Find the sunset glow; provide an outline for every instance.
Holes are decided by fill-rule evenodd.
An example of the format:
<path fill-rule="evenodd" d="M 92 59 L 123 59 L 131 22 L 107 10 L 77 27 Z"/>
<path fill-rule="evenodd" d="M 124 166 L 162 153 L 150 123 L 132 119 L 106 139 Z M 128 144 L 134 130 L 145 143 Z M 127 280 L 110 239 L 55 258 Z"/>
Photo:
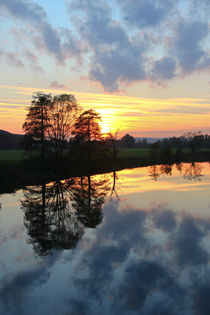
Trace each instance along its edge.
<path fill-rule="evenodd" d="M 103 132 L 119 130 L 119 136 L 128 133 L 141 137 L 164 137 L 182 134 L 189 131 L 210 132 L 210 126 L 209 59 L 209 1 L 204 1 L 198 6 L 198 0 L 164 1 L 106 1 L 82 1 L 72 0 L 55 2 L 35 0 L 21 0 L 9 1 L 2 0 L 0 4 L 0 13 L 2 21 L 1 59 L 0 98 L 0 128 L 14 133 L 23 133 L 22 127 L 28 107 L 32 98 L 32 93 L 38 90 L 54 94 L 69 93 L 74 94 L 83 109 L 95 109 L 102 117 L 101 126 Z M 20 4 L 21 10 L 17 10 Z"/>
<path fill-rule="evenodd" d="M 210 131 L 209 121 L 210 115 L 210 96 L 206 96 L 190 98 L 180 98 L 162 99 L 133 97 L 121 95 L 116 95 L 98 94 L 74 91 L 69 91 L 45 89 L 45 93 L 51 93 L 55 94 L 64 93 L 70 93 L 75 95 L 83 109 L 94 109 L 101 115 L 102 119 L 100 123 L 103 133 L 112 132 L 119 130 L 120 134 L 131 133 L 137 136 L 154 136 L 181 135 L 185 132 L 195 130 L 200 130 L 206 133 Z M 6 93 L 12 96 L 11 98 L 0 98 L 0 122 L 1 128 L 15 133 L 23 133 L 22 127 L 28 107 L 31 101 L 32 93 L 40 89 L 35 88 L 2 86 L 0 87 L 2 94 Z"/>

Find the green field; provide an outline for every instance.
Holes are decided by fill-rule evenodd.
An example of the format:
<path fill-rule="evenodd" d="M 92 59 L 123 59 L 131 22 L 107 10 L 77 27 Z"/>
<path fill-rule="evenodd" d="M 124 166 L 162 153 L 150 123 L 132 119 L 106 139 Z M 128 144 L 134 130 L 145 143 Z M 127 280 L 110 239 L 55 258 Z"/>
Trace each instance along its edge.
<path fill-rule="evenodd" d="M 16 161 L 20 161 L 26 157 L 26 156 L 23 150 L 0 150 L 0 161 L 12 161 L 12 162 Z M 150 149 L 121 149 L 120 151 L 119 149 L 118 156 L 120 158 L 127 158 L 131 157 L 136 158 L 143 158 L 149 156 L 150 152 Z"/>
<path fill-rule="evenodd" d="M 139 159 L 143 158 L 151 157 L 152 152 L 150 148 L 144 149 L 137 149 L 133 148 L 135 149 L 120 149 L 118 152 L 117 157 L 120 158 L 124 159 L 129 158 Z M 26 158 L 27 158 L 27 154 L 22 150 L 0 150 L 0 162 L 7 162 L 11 163 L 18 162 Z M 182 153 L 187 154 L 185 153 L 189 153 L 192 151 L 189 149 L 183 149 Z M 209 152 L 210 150 L 210 149 L 202 149 L 198 151 L 201 152 Z M 158 155 L 159 157 L 160 152 L 158 151 L 155 153 L 154 151 L 154 155 Z M 172 154 L 175 154 L 177 150 L 173 149 L 172 150 Z"/>
<path fill-rule="evenodd" d="M 151 151 L 150 149 L 121 149 L 120 151 L 119 149 L 118 156 L 120 158 L 144 158 L 149 156 Z"/>
<path fill-rule="evenodd" d="M 21 161 L 25 156 L 25 154 L 23 150 L 0 150 L 0 161 L 7 161 L 7 162 L 11 161 L 15 162 L 13 161 Z"/>

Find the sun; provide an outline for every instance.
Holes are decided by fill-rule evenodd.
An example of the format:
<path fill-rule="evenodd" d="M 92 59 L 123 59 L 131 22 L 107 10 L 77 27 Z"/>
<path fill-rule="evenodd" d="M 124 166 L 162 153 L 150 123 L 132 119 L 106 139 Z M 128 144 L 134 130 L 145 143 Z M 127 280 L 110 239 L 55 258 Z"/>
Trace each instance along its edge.
<path fill-rule="evenodd" d="M 109 124 L 103 121 L 100 121 L 99 123 L 101 128 L 101 132 L 104 134 L 109 133 L 111 128 L 110 128 Z"/>

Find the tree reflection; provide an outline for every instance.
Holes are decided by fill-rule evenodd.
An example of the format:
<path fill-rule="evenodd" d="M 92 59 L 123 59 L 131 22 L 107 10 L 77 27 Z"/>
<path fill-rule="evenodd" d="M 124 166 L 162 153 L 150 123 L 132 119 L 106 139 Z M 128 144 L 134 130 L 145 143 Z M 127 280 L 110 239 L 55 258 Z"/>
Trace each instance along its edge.
<path fill-rule="evenodd" d="M 172 171 L 173 165 L 169 164 L 164 164 L 166 165 L 162 165 L 161 164 L 160 169 L 161 174 L 171 175 L 170 176 L 172 175 Z"/>
<path fill-rule="evenodd" d="M 203 176 L 202 173 L 202 168 L 201 164 L 196 162 L 191 162 L 193 163 L 190 163 L 188 167 L 187 165 L 184 171 L 184 176 L 185 178 L 190 180 L 194 179 L 194 180 L 196 179 L 200 181 L 202 176 Z"/>
<path fill-rule="evenodd" d="M 41 256 L 49 254 L 51 249 L 70 249 L 75 247 L 78 241 L 83 235 L 85 227 L 94 228 L 102 221 L 102 207 L 108 188 L 106 179 L 101 180 L 91 179 L 91 175 L 86 177 L 74 178 L 63 181 L 58 180 L 49 184 L 44 183 L 40 185 L 26 188 L 24 192 L 24 199 L 20 202 L 25 213 L 24 218 L 24 223 L 28 231 L 29 241 L 33 246 L 35 253 Z"/>
<path fill-rule="evenodd" d="M 172 165 L 172 164 L 157 165 L 153 165 L 149 167 L 149 174 L 152 178 L 153 180 L 157 181 L 158 177 L 163 174 L 169 175 L 171 176 L 175 166 L 178 172 L 182 173 L 185 179 L 192 180 L 201 180 L 202 174 L 202 168 L 201 164 L 197 162 L 193 162 L 185 164 L 182 162 Z"/>
<path fill-rule="evenodd" d="M 149 167 L 149 173 L 150 175 L 154 181 L 157 181 L 157 178 L 160 176 L 159 171 L 159 167 L 157 165 L 153 165 Z"/>
<path fill-rule="evenodd" d="M 86 177 L 76 178 L 75 182 L 72 188 L 71 201 L 72 199 L 72 206 L 75 210 L 79 221 L 83 223 L 85 227 L 94 228 L 102 221 L 102 206 L 104 202 L 105 197 L 109 189 L 108 181 L 105 177 L 102 179 L 96 180 L 91 179 L 90 175 Z"/>
<path fill-rule="evenodd" d="M 117 191 L 116 184 L 118 177 L 117 173 L 118 172 L 114 171 L 113 172 L 112 179 L 113 177 L 112 185 L 111 189 L 110 198 L 114 198 L 114 195 L 118 201 L 119 199 L 118 193 Z"/>
<path fill-rule="evenodd" d="M 180 173 L 181 175 L 183 167 L 183 162 L 178 162 L 180 163 L 176 163 L 176 168 Z"/>
<path fill-rule="evenodd" d="M 69 249 L 75 247 L 77 242 L 83 234 L 83 227 L 78 221 L 74 213 L 69 208 L 67 184 L 60 181 L 56 181 L 51 185 L 42 184 L 42 185 L 27 188 L 24 193 L 25 198 L 21 203 L 25 213 L 24 219 L 24 223 L 28 231 L 29 237 L 30 235 L 29 243 L 33 244 L 35 252 L 39 255 L 46 255 L 53 248 L 62 248 Z"/>

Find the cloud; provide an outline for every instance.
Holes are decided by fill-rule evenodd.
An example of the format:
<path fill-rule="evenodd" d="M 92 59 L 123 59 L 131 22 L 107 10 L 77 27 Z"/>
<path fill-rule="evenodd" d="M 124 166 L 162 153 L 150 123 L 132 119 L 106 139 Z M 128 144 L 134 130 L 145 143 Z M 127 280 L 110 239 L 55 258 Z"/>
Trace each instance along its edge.
<path fill-rule="evenodd" d="M 113 44 L 117 42 L 121 42 L 126 41 L 126 34 L 119 23 L 116 22 L 112 19 L 111 10 L 109 6 L 100 0 L 96 1 L 91 0 L 87 2 L 83 0 L 76 0 L 73 4 L 69 5 L 69 12 L 71 12 L 72 8 L 80 12 L 84 15 L 84 19 L 77 21 L 79 22 L 78 29 L 82 34 L 90 43 L 94 49 L 102 45 Z"/>
<path fill-rule="evenodd" d="M 201 243 L 201 242 L 205 235 L 202 226 L 200 228 L 199 226 L 193 218 L 189 216 L 184 216 L 177 234 L 177 240 L 175 241 L 175 245 L 177 249 L 177 259 L 179 264 L 182 265 L 198 265 L 205 264 L 208 262 L 209 256 L 206 250 L 202 248 Z"/>
<path fill-rule="evenodd" d="M 196 314 L 200 315 L 205 314 L 209 314 L 210 312 L 210 305 L 209 301 L 210 291 L 210 283 L 207 283 L 202 286 L 199 287 L 194 296 L 194 301 L 195 301 L 194 305 L 195 305 Z"/>
<path fill-rule="evenodd" d="M 180 106 L 176 106 L 163 109 L 157 109 L 156 112 L 164 112 L 167 116 L 167 113 L 171 113 L 173 114 L 180 113 L 189 115 L 190 114 L 206 114 L 210 112 L 210 107 L 206 106 L 207 107 L 196 107 L 192 106 L 178 105 Z"/>
<path fill-rule="evenodd" d="M 203 69 L 209 66 L 210 62 L 208 55 L 208 51 L 202 42 L 207 39 L 208 29 L 205 19 L 202 20 L 192 12 L 189 19 L 184 19 L 184 9 L 170 0 L 162 1 L 157 0 L 155 1 L 138 1 L 130 0 L 116 1 L 116 5 L 123 17 L 123 19 L 118 15 L 114 14 L 113 8 L 103 1 L 89 1 L 88 3 L 82 0 L 78 1 L 70 1 L 69 11 L 79 10 L 78 15 L 83 17 L 77 20 L 77 28 L 81 38 L 88 43 L 91 58 L 89 65 L 89 79 L 101 83 L 105 90 L 110 92 L 119 91 L 121 87 L 136 81 L 142 81 L 149 80 L 157 83 L 167 81 L 176 77 L 180 77 L 184 74 L 189 74 L 194 71 Z M 205 7 L 201 7 L 202 13 Z M 127 20 L 127 26 L 123 21 Z M 169 24 L 169 28 L 165 27 Z"/>
<path fill-rule="evenodd" d="M 119 314 L 166 315 L 191 314 L 196 310 L 198 314 L 208 314 L 209 280 L 205 277 L 209 272 L 207 249 L 209 245 L 209 220 L 184 214 L 179 211 L 170 210 L 162 205 L 134 208 L 130 206 L 122 207 L 122 203 L 118 201 L 107 202 L 104 208 L 104 221 L 94 230 L 87 229 L 77 248 L 72 251 L 55 251 L 54 255 L 45 257 L 32 262 L 30 256 L 28 261 L 24 260 L 25 266 L 23 271 L 22 264 L 17 267 L 15 273 L 3 278 L 1 283 L 0 296 L 2 300 L 1 309 L 3 313 L 18 314 L 28 314 L 32 304 L 42 300 L 42 305 L 36 306 L 32 313 L 43 311 L 57 309 L 63 314 L 84 314 L 88 315 L 105 314 Z M 58 276 L 60 280 L 51 295 L 51 304 L 47 303 L 49 299 L 49 289 L 55 282 Z M 18 237 L 16 231 L 13 236 Z M 180 262 L 180 255 L 184 257 Z"/>
<path fill-rule="evenodd" d="M 160 80 L 161 79 L 165 80 L 172 79 L 174 76 L 175 78 L 176 65 L 176 61 L 170 57 L 165 57 L 160 60 L 158 60 L 154 62 L 154 66 L 152 72 L 152 76 L 154 76 L 154 79 Z"/>
<path fill-rule="evenodd" d="M 75 36 L 73 34 L 70 30 L 66 28 L 62 28 L 60 31 L 60 35 L 63 36 L 64 41 L 63 44 L 63 56 L 66 58 L 75 58 L 77 61 L 77 66 L 78 68 L 82 66 L 82 60 L 83 62 L 82 54 L 86 54 L 88 50 L 87 49 L 86 45 Z"/>
<path fill-rule="evenodd" d="M 121 47 L 114 49 L 109 52 L 104 52 L 99 55 L 95 56 L 91 65 L 89 75 L 90 79 L 101 82 L 104 87 L 106 91 L 112 92 L 120 90 L 120 83 L 130 83 L 134 81 L 137 81 L 146 79 L 146 75 L 142 63 L 141 48 L 135 46 L 128 42 L 127 46 Z"/>
<path fill-rule="evenodd" d="M 158 285 L 159 290 L 166 282 L 170 281 L 169 280 L 169 276 L 167 271 L 161 265 L 156 262 L 142 260 L 142 261 L 132 263 L 132 262 L 128 265 L 125 271 L 125 276 L 120 286 L 119 290 L 119 294 L 118 298 L 123 301 L 125 309 L 134 311 L 135 310 L 140 310 L 145 302 L 147 297 L 151 291 L 156 290 Z"/>
<path fill-rule="evenodd" d="M 20 20 L 24 23 L 30 25 L 36 32 L 38 31 L 40 38 L 43 42 L 46 50 L 54 55 L 58 61 L 62 62 L 63 60 L 62 51 L 61 40 L 56 29 L 53 28 L 47 21 L 47 16 L 45 12 L 42 7 L 37 4 L 36 3 L 22 0 L 0 0 L 0 7 L 11 15 L 15 18 Z"/>
<path fill-rule="evenodd" d="M 208 24 L 197 21 L 190 22 L 186 21 L 180 21 L 177 26 L 177 31 L 175 37 L 174 43 L 175 53 L 178 57 L 178 61 L 182 71 L 185 73 L 190 73 L 197 69 L 202 68 L 203 64 L 207 58 L 207 54 L 201 44 L 203 39 L 205 39 L 208 34 Z"/>
<path fill-rule="evenodd" d="M 155 26 L 162 22 L 169 12 L 172 7 L 172 2 L 170 1 L 159 1 L 155 0 L 155 1 L 148 0 L 138 1 L 133 0 L 129 1 L 125 0 L 121 2 L 124 4 L 123 8 L 124 18 L 129 24 L 133 26 L 134 25 L 140 28 L 150 27 Z"/>
<path fill-rule="evenodd" d="M 48 280 L 50 276 L 49 269 L 53 267 L 61 253 L 57 252 L 41 261 L 22 271 L 12 276 L 7 277 L 3 278 L 1 282 L 0 297 L 0 301 L 3 302 L 7 310 L 16 310 L 11 314 L 22 314 L 23 312 L 22 308 L 25 300 L 26 300 L 27 296 L 33 288 L 43 285 Z"/>
<path fill-rule="evenodd" d="M 56 81 L 52 81 L 50 85 L 50 88 L 57 89 L 66 89 L 67 87 L 65 85 L 61 84 Z"/>
<path fill-rule="evenodd" d="M 88 3 L 82 0 L 75 2 L 73 2 L 73 8 L 78 10 L 84 15 L 83 19 L 78 21 L 78 28 L 81 38 L 88 42 L 89 45 L 93 54 L 91 60 L 89 68 L 89 79 L 100 82 L 106 90 L 111 92 L 120 90 L 119 89 L 120 82 L 129 83 L 136 80 L 145 80 L 145 71 L 143 65 L 143 53 L 145 48 L 140 41 L 132 41 L 122 26 L 113 19 L 110 7 L 101 1 L 89 1 Z M 71 5 L 68 10 L 71 11 Z"/>
<path fill-rule="evenodd" d="M 175 229 L 177 225 L 175 213 L 173 211 L 164 209 L 165 210 L 156 210 L 158 211 L 154 212 L 154 216 L 153 218 L 156 228 L 161 229 L 166 232 L 171 232 Z"/>
<path fill-rule="evenodd" d="M 28 21 L 32 21 L 36 23 L 42 23 L 42 21 L 46 19 L 46 14 L 42 7 L 37 4 L 36 3 L 22 0 L 0 0 L 0 6 L 2 9 L 6 9 L 15 17 L 23 19 L 27 19 Z"/>
<path fill-rule="evenodd" d="M 163 85 L 174 78 L 183 78 L 183 75 L 189 75 L 196 71 L 205 71 L 210 65 L 208 33 L 209 28 L 208 23 L 208 1 L 195 0 L 191 1 L 187 0 L 183 4 L 170 0 L 143 0 L 139 1 L 133 0 L 116 0 L 112 2 L 100 0 L 96 1 L 71 0 L 66 3 L 66 9 L 71 20 L 61 27 L 55 27 L 53 23 L 49 21 L 47 14 L 43 7 L 35 2 L 27 0 L 0 0 L 0 7 L 2 18 L 15 19 L 16 25 L 13 34 L 18 42 L 21 37 L 21 42 L 18 46 L 23 48 L 41 59 L 43 54 L 52 56 L 56 62 L 56 66 L 63 66 L 69 63 L 73 69 L 80 72 L 82 77 L 100 83 L 105 91 L 112 92 L 124 90 L 129 84 L 146 81 Z M 18 67 L 28 66 L 34 71 L 42 71 L 38 62 L 33 61 L 29 55 L 25 57 L 30 62 L 26 64 L 21 55 L 17 56 L 17 52 L 9 52 L 13 55 L 7 55 L 7 62 Z M 35 47 L 35 54 L 30 46 L 32 42 Z M 28 34 L 23 36 L 23 28 Z"/>
<path fill-rule="evenodd" d="M 7 64 L 13 67 L 18 68 L 23 68 L 24 66 L 23 62 L 20 58 L 19 54 L 14 52 L 5 52 L 1 50 L 0 51 L 0 56 L 4 58 L 6 60 Z"/>

